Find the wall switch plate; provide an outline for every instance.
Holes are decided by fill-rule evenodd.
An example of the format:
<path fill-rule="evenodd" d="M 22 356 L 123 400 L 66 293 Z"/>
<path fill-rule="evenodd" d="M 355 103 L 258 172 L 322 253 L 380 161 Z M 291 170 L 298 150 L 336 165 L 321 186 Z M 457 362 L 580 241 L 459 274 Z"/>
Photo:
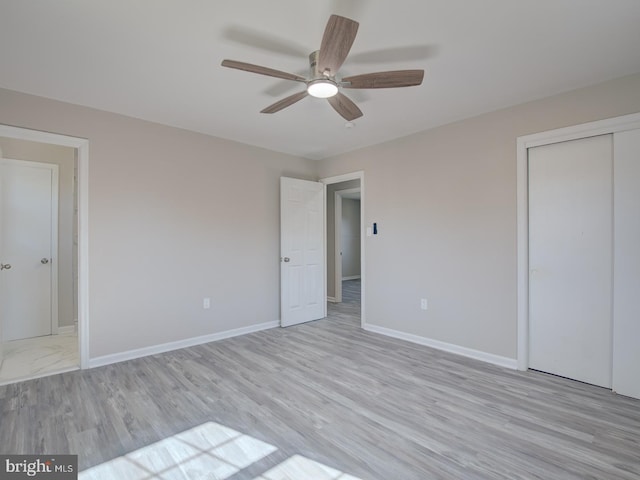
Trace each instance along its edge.
<path fill-rule="evenodd" d="M 203 299 L 203 309 L 209 309 L 211 305 L 211 299 L 207 297 Z"/>
<path fill-rule="evenodd" d="M 423 310 L 427 310 L 428 308 L 428 303 L 427 299 L 423 299 L 425 298 L 421 299 L 421 309 Z"/>

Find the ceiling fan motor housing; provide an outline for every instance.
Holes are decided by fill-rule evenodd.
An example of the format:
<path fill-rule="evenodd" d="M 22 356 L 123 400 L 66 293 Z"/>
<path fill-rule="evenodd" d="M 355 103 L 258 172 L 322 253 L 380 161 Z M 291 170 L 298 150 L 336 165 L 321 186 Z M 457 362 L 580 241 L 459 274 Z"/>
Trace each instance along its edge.
<path fill-rule="evenodd" d="M 319 70 L 318 60 L 320 51 L 316 50 L 309 55 L 310 72 L 309 73 L 310 80 L 330 78 L 334 76 L 329 74 L 332 72 L 327 71 L 327 75 Z"/>
<path fill-rule="evenodd" d="M 337 94 L 338 90 L 338 84 L 333 76 L 327 74 L 331 72 L 321 72 L 318 64 L 319 50 L 312 52 L 309 56 L 310 70 L 309 79 L 307 82 L 307 90 L 310 95 L 319 98 L 328 98 Z"/>

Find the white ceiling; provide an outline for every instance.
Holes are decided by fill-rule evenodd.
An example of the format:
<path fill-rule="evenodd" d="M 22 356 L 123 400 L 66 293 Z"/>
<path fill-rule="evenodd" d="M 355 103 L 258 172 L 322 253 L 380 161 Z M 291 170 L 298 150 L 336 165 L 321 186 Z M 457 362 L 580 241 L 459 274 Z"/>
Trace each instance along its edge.
<path fill-rule="evenodd" d="M 640 0 L 313 0 L 0 0 L 0 87 L 102 109 L 309 158 L 320 159 L 490 111 L 640 71 Z M 259 114 L 260 110 L 285 96 L 301 90 L 303 85 L 221 67 L 220 63 L 225 57 L 304 75 L 308 67 L 307 54 L 319 48 L 325 24 L 332 12 L 360 21 L 359 32 L 341 75 L 424 67 L 426 74 L 422 86 L 397 89 L 345 91 L 365 113 L 350 129 L 345 128 L 345 121 L 323 100 L 309 97 L 274 115 Z"/>

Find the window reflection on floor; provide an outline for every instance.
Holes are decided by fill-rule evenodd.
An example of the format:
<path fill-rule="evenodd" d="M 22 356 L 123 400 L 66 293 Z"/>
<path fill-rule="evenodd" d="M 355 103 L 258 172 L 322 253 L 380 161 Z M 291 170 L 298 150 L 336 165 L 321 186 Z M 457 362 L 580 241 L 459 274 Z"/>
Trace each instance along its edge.
<path fill-rule="evenodd" d="M 125 455 L 83 471 L 79 473 L 78 480 L 142 480 L 161 479 L 165 480 L 192 479 L 226 479 L 276 451 L 276 447 L 227 427 L 213 422 L 208 422 Z M 359 480 L 357 478 L 299 455 L 294 455 L 254 479 L 257 480 Z"/>

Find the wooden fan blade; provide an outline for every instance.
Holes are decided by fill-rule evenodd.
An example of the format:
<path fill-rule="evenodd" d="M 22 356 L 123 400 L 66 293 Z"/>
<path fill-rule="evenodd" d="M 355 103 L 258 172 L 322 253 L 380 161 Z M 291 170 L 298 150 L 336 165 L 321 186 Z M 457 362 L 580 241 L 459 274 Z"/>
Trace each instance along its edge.
<path fill-rule="evenodd" d="M 253 73 L 295 81 L 306 82 L 305 78 L 298 75 L 285 72 L 269 68 L 248 63 L 224 59 L 221 64 L 221 65 L 225 67 L 237 69 Z"/>
<path fill-rule="evenodd" d="M 330 76 L 334 76 L 338 71 L 345 60 L 355 39 L 358 29 L 359 23 L 350 19 L 336 15 L 331 15 L 325 29 L 318 58 L 319 73 L 323 73 L 328 70 Z"/>
<path fill-rule="evenodd" d="M 308 54 L 307 48 L 298 45 L 288 39 L 279 37 L 272 33 L 263 32 L 259 30 L 241 26 L 232 25 L 223 30 L 223 36 L 228 40 L 254 48 L 271 51 L 278 54 L 287 55 L 295 58 L 302 59 L 307 58 Z"/>
<path fill-rule="evenodd" d="M 341 86 L 345 88 L 391 88 L 412 86 L 421 85 L 424 75 L 424 70 L 401 70 L 399 71 L 390 71 L 357 75 L 343 78 Z"/>
<path fill-rule="evenodd" d="M 307 91 L 303 91 L 289 96 L 263 109 L 260 113 L 275 113 L 299 101 L 304 98 L 308 95 Z"/>
<path fill-rule="evenodd" d="M 336 95 L 327 99 L 333 108 L 344 118 L 348 121 L 354 120 L 362 116 L 363 114 L 353 101 L 351 101 L 348 97 L 341 93 L 337 93 Z"/>
<path fill-rule="evenodd" d="M 437 55 L 439 47 L 433 44 L 422 44 L 418 45 L 404 46 L 372 50 L 350 54 L 349 57 L 350 64 L 380 64 L 404 62 L 405 63 L 417 61 L 422 61 Z"/>

